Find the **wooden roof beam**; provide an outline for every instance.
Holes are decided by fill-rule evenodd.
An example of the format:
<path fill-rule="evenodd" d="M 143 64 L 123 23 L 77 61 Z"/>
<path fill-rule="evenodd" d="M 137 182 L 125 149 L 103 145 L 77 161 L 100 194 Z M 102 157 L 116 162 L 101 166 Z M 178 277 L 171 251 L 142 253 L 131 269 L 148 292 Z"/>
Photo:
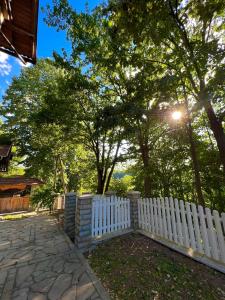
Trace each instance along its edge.
<path fill-rule="evenodd" d="M 26 64 L 25 60 L 24 59 L 18 52 L 15 47 L 14 47 L 10 41 L 2 31 L 0 31 L 1 34 L 10 47 L 16 54 L 19 59 L 25 64 Z"/>
<path fill-rule="evenodd" d="M 32 38 L 36 37 L 35 36 L 35 34 L 21 28 L 15 25 L 8 21 L 5 21 L 5 25 L 7 22 L 7 27 L 11 29 L 12 31 L 26 35 Z"/>

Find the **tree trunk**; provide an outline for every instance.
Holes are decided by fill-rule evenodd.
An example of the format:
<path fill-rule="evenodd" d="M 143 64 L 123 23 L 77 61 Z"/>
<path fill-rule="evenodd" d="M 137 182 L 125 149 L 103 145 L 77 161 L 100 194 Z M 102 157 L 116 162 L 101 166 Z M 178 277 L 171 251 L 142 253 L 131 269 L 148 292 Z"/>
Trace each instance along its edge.
<path fill-rule="evenodd" d="M 197 156 L 196 147 L 195 142 L 193 136 L 193 130 L 190 119 L 188 119 L 188 122 L 187 127 L 189 140 L 190 146 L 190 152 L 192 161 L 193 169 L 195 180 L 195 187 L 197 195 L 199 205 L 205 206 L 205 203 L 202 191 L 202 188 L 200 174 L 200 169 L 199 162 Z"/>
<path fill-rule="evenodd" d="M 54 159 L 54 182 L 53 187 L 54 185 L 54 190 L 56 190 L 56 186 L 57 174 L 57 167 L 58 163 L 58 159 L 57 155 Z"/>
<path fill-rule="evenodd" d="M 195 188 L 197 195 L 198 204 L 204 206 L 205 206 L 205 203 L 202 191 L 202 187 L 200 173 L 200 168 L 199 161 L 197 155 L 196 146 L 195 141 L 193 135 L 193 130 L 191 122 L 191 119 L 188 106 L 188 100 L 185 89 L 185 86 L 183 86 L 185 102 L 187 117 L 187 128 L 189 141 L 190 147 L 190 152 L 192 161 L 192 165 L 195 179 Z"/>
<path fill-rule="evenodd" d="M 109 186 L 112 176 L 115 166 L 114 164 L 111 168 L 111 169 L 108 175 L 105 187 L 105 191 L 103 192 L 107 192 L 109 188 Z"/>
<path fill-rule="evenodd" d="M 144 194 L 147 198 L 148 197 L 152 196 L 152 181 L 151 177 L 149 173 L 149 149 L 147 143 L 143 144 L 140 144 L 141 155 L 144 168 Z"/>
<path fill-rule="evenodd" d="M 67 186 L 65 180 L 65 176 L 64 178 L 65 173 L 63 163 L 61 158 L 59 156 L 60 164 L 60 171 L 62 182 L 64 193 L 65 195 L 67 192 Z"/>
<path fill-rule="evenodd" d="M 225 172 L 225 135 L 224 130 L 222 124 L 218 119 L 215 113 L 210 101 L 206 102 L 207 101 L 203 101 L 205 110 L 208 117 L 211 130 L 212 130 L 217 143 L 218 148 L 221 162 L 222 163 L 224 172 Z"/>
<path fill-rule="evenodd" d="M 148 174 L 144 174 L 144 193 L 146 197 L 151 197 L 152 195 L 152 183 L 151 176 Z"/>
<path fill-rule="evenodd" d="M 103 194 L 104 188 L 103 173 L 102 169 L 98 169 L 97 172 L 98 178 L 97 193 L 98 194 Z"/>

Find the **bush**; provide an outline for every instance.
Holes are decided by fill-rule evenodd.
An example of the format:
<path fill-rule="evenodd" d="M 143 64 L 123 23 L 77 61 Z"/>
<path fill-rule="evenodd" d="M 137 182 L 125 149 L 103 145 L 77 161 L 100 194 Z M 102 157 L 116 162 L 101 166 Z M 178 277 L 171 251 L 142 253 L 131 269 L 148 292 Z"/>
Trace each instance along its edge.
<path fill-rule="evenodd" d="M 133 189 L 134 188 L 133 183 L 133 177 L 129 175 L 127 175 L 121 178 L 112 178 L 110 185 L 110 190 L 116 191 L 117 195 L 124 196 L 125 196 L 128 191 Z"/>
<path fill-rule="evenodd" d="M 41 187 L 35 190 L 31 196 L 31 200 L 32 204 L 36 207 L 49 208 L 51 211 L 54 202 L 55 196 L 55 195 L 51 187 L 45 186 L 46 187 Z"/>

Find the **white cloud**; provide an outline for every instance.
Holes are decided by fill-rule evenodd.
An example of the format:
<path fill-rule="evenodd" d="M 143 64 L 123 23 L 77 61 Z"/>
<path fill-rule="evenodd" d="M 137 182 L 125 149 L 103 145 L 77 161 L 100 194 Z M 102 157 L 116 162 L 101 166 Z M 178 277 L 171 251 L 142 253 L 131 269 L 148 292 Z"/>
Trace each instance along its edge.
<path fill-rule="evenodd" d="M 8 62 L 9 56 L 9 55 L 3 52 L 0 52 L 0 76 L 6 76 L 10 74 L 12 67 L 10 63 Z"/>
<path fill-rule="evenodd" d="M 23 68 L 26 67 L 30 67 L 32 64 L 28 62 L 25 64 L 21 61 L 22 60 L 17 59 L 18 64 Z"/>

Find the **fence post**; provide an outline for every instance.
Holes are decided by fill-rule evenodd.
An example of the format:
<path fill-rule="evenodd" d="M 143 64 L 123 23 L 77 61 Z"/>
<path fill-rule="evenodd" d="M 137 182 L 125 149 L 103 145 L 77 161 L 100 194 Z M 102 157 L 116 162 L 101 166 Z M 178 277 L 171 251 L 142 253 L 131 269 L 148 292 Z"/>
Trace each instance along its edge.
<path fill-rule="evenodd" d="M 64 230 L 71 239 L 74 239 L 75 225 L 75 220 L 76 202 L 76 195 L 74 192 L 70 192 L 65 194 L 65 198 L 64 217 Z"/>
<path fill-rule="evenodd" d="M 138 199 L 140 199 L 140 197 L 141 193 L 138 191 L 131 191 L 127 193 L 128 200 L 129 198 L 130 200 L 130 210 L 131 228 L 135 229 L 134 230 L 138 229 L 139 224 L 138 221 Z"/>
<path fill-rule="evenodd" d="M 75 246 L 82 252 L 84 252 L 90 249 L 92 240 L 91 230 L 92 222 L 92 205 L 93 195 L 91 194 L 86 194 L 79 197 L 78 196 L 77 203 L 77 207 L 75 221 Z"/>

